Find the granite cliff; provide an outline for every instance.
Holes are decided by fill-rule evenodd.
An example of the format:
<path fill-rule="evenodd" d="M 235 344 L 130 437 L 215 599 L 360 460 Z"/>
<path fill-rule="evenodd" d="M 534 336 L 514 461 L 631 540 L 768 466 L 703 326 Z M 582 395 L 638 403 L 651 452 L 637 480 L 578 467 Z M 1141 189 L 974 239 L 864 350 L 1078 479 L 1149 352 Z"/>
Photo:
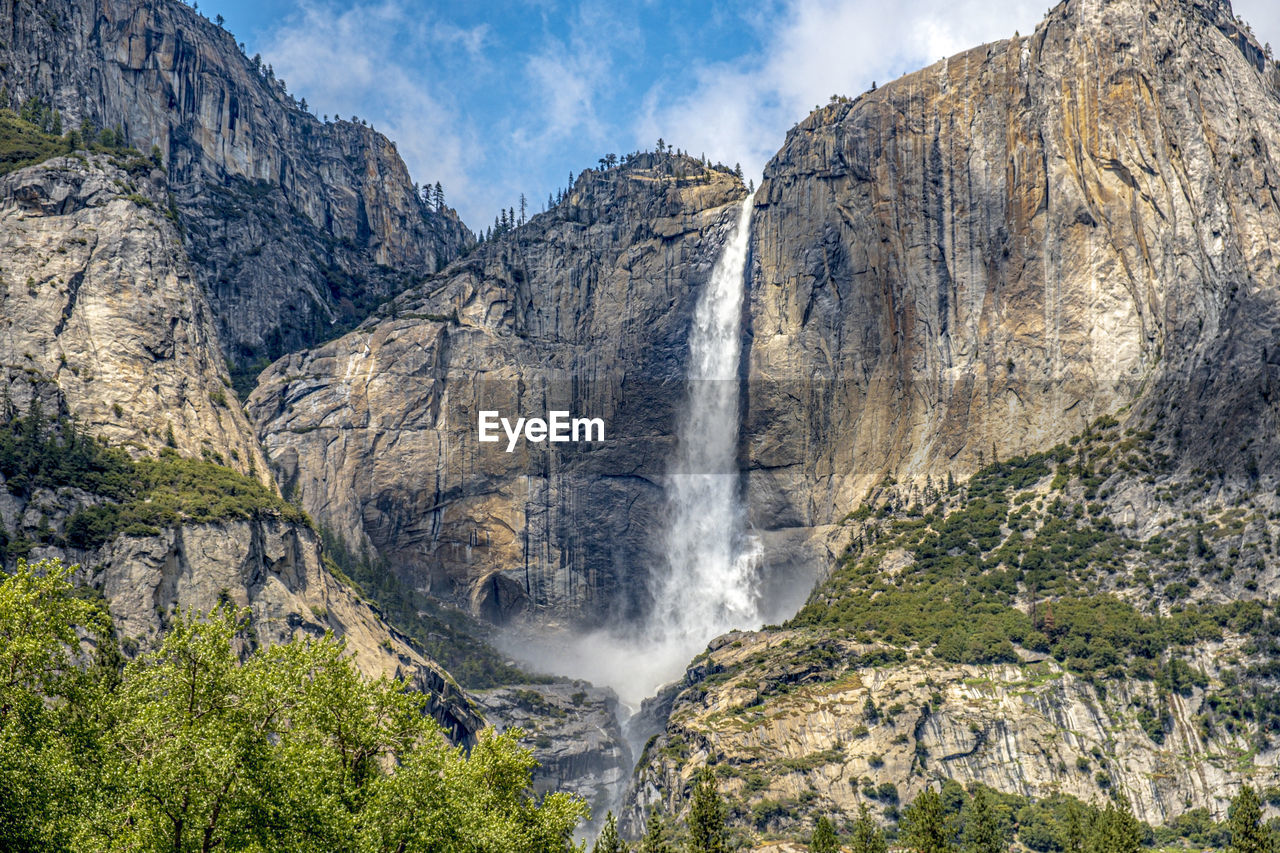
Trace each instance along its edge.
<path fill-rule="evenodd" d="M 451 209 L 436 210 L 423 204 L 393 143 L 360 122 L 341 120 L 323 122 L 303 109 L 266 67 L 245 57 L 229 33 L 183 3 L 118 0 L 30 2 L 7 0 L 0 4 L 0 83 L 13 105 L 34 97 L 60 112 L 64 127 L 116 130 L 143 153 L 159 149 L 196 278 L 209 299 L 224 352 L 246 384 L 270 360 L 354 326 L 375 304 L 458 256 L 473 238 Z"/>
<path fill-rule="evenodd" d="M 1223 2 L 1080 1 L 1058 4 L 1032 34 L 975 48 L 864 94 L 820 108 L 796 127 L 767 169 L 757 199 L 750 318 L 748 443 L 750 508 L 761 528 L 803 528 L 832 522 L 886 476 L 937 481 L 971 472 L 985 459 L 1047 447 L 1141 398 L 1170 416 L 1181 400 L 1198 408 L 1172 417 L 1217 431 L 1233 411 L 1273 421 L 1233 385 L 1252 388 L 1274 345 L 1276 268 L 1269 235 L 1275 234 L 1280 73 Z"/>
<path fill-rule="evenodd" d="M 756 196 L 745 431 L 750 513 L 772 539 L 841 550 L 834 572 L 787 627 L 720 639 L 691 669 L 664 730 L 641 758 L 627 818 L 634 831 L 648 806 L 683 809 L 692 765 L 714 763 L 739 805 L 734 819 L 752 832 L 798 831 L 819 812 L 852 816 L 863 799 L 887 815 L 924 786 L 948 778 L 1039 798 L 1060 791 L 1091 801 L 1124 792 L 1141 818 L 1159 825 L 1197 807 L 1220 817 L 1240 783 L 1276 784 L 1270 624 L 1274 584 L 1277 271 L 1271 238 L 1280 224 L 1275 151 L 1280 139 L 1280 72 L 1226 3 L 1071 0 L 1054 7 L 1032 34 L 970 50 L 872 91 L 819 108 L 790 133 Z M 1161 636 L 1164 621 L 1200 627 Z M 1124 623 L 1154 642 L 1133 645 Z M 1048 459 L 1020 456 L 1058 446 Z"/>
<path fill-rule="evenodd" d="M 401 296 L 347 336 L 272 364 L 247 405 L 285 490 L 296 490 L 303 507 L 354 546 L 372 546 L 412 583 L 498 622 L 525 611 L 592 622 L 616 613 L 633 614 L 647 605 L 644 566 L 654 564 L 663 493 L 660 483 L 680 401 L 689 318 L 746 189 L 735 176 L 680 155 L 640 155 L 616 169 L 584 171 L 561 203 Z M 605 420 L 605 441 L 562 446 L 521 442 L 514 452 L 477 442 L 478 411 L 489 408 L 514 418 L 558 409 Z"/>
<path fill-rule="evenodd" d="M 249 609 L 258 640 L 267 643 L 332 631 L 343 638 L 363 670 L 371 675 L 400 675 L 433 697 L 432 711 L 456 740 L 468 741 L 483 721 L 449 675 L 382 619 L 377 610 L 331 573 L 317 535 L 306 522 L 280 513 L 268 468 L 229 382 L 211 309 L 195 279 L 168 209 L 164 175 L 152 161 L 129 153 L 88 155 L 80 152 L 0 177 L 0 301 L 5 319 L 0 348 L 5 422 L 40 409 L 50 418 L 69 417 L 85 432 L 144 459 L 167 454 L 205 460 L 204 475 L 224 466 L 245 476 L 238 492 L 254 495 L 260 509 L 251 516 L 128 528 L 97 537 L 70 532 L 77 514 L 110 502 L 84 483 L 51 482 L 19 469 L 0 492 L 0 520 L 5 559 L 59 557 L 82 566 L 81 580 L 103 594 L 127 654 L 153 646 L 176 610 L 209 610 L 223 601 Z"/>

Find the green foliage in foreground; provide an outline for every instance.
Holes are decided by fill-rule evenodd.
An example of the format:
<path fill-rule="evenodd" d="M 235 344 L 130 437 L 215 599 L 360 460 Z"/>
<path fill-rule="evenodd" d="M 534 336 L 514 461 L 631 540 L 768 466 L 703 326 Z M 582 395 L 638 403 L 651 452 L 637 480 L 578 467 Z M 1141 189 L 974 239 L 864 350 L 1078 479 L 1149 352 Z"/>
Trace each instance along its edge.
<path fill-rule="evenodd" d="M 38 489 L 74 488 L 99 500 L 70 514 L 62 531 L 46 530 L 39 542 L 12 536 L 0 527 L 0 562 L 28 556 L 33 546 L 40 544 L 92 549 L 119 535 L 153 535 L 176 524 L 271 518 L 310 525 L 305 513 L 255 480 L 211 461 L 186 459 L 167 447 L 155 458 L 132 459 L 126 452 L 85 434 L 69 417 L 46 418 L 37 403 L 25 416 L 11 412 L 0 426 L 0 471 L 10 492 L 26 498 Z M 331 572 L 357 588 L 380 608 L 385 618 L 417 643 L 424 653 L 443 664 L 464 687 L 479 688 L 540 680 L 514 667 L 478 636 L 473 621 L 464 613 L 450 610 L 399 580 L 390 567 L 353 554 L 342 540 L 320 526 L 320 533 Z"/>
<path fill-rule="evenodd" d="M 61 540 L 49 531 L 47 543 L 88 549 L 99 546 L 117 534 L 152 535 L 182 522 L 203 523 L 227 520 L 273 517 L 306 524 L 306 515 L 255 480 L 211 461 L 182 458 L 170 448 L 164 448 L 158 457 L 133 460 L 126 452 L 85 435 L 68 416 L 46 419 L 36 404 L 27 415 L 9 417 L 0 427 L 0 469 L 10 493 L 28 495 L 38 488 L 57 489 L 70 486 L 93 495 L 102 502 L 78 509 L 68 517 Z M 11 557 L 25 557 L 32 543 L 10 542 L 2 537 Z"/>
<path fill-rule="evenodd" d="M 0 847 L 10 851 L 351 851 L 361 853 L 428 851 L 557 853 L 571 849 L 570 832 L 586 811 L 582 801 L 557 792 L 538 799 L 529 790 L 533 760 L 511 735 L 482 734 L 470 754 L 450 745 L 426 712 L 426 698 L 391 680 L 365 681 L 332 637 L 250 650 L 244 616 L 227 609 L 179 618 L 159 649 L 121 667 L 108 622 L 97 606 L 72 595 L 71 570 L 56 562 L 22 563 L 0 582 Z M 77 629 L 94 639 L 78 642 Z"/>

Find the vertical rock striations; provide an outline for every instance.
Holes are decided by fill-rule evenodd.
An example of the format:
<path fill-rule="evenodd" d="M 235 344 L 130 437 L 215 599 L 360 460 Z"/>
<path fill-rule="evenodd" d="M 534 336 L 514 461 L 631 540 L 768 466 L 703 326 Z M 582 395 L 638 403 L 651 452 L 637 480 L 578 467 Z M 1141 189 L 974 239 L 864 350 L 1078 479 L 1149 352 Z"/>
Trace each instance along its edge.
<path fill-rule="evenodd" d="M 1272 247 L 1280 226 L 1279 186 L 1280 114 L 1276 69 L 1219 0 L 1071 0 L 1055 7 L 1033 34 L 971 49 L 870 92 L 816 111 L 790 132 L 758 191 L 751 304 L 750 398 L 746 424 L 751 468 L 750 504 L 760 527 L 798 531 L 835 520 L 886 475 L 938 482 L 972 471 L 982 460 L 1049 446 L 1142 396 L 1168 416 L 1190 382 L 1195 402 L 1222 414 L 1246 404 L 1225 379 L 1247 364 L 1251 401 L 1244 410 L 1275 421 L 1257 407 L 1256 366 L 1275 348 L 1277 263 Z"/>
<path fill-rule="evenodd" d="M 653 565 L 663 502 L 660 484 L 674 431 L 692 308 L 738 212 L 733 204 L 746 194 L 739 179 L 683 156 L 642 155 L 618 169 L 585 172 L 562 203 L 416 288 L 344 338 L 281 360 L 266 371 L 248 406 L 272 462 L 309 512 L 354 544 L 370 544 L 421 586 L 499 621 L 530 607 L 599 620 L 612 610 L 631 611 L 644 604 L 646 568 Z M 492 409 L 512 419 L 560 410 L 605 420 L 606 441 L 580 445 L 516 444 L 478 444 L 476 429 L 480 409 Z"/>
<path fill-rule="evenodd" d="M 88 119 L 98 127 L 115 128 L 144 153 L 156 145 L 162 154 L 194 267 L 214 310 L 226 354 L 241 372 L 354 325 L 380 300 L 405 287 L 414 276 L 433 271 L 459 255 L 472 238 L 452 211 L 433 211 L 421 202 L 393 143 L 366 126 L 345 120 L 325 124 L 300 108 L 278 80 L 243 56 L 230 34 L 177 0 L 93 0 L 87 3 L 2 1 L 0 10 L 0 81 L 14 104 L 34 96 L 59 109 L 68 130 Z"/>

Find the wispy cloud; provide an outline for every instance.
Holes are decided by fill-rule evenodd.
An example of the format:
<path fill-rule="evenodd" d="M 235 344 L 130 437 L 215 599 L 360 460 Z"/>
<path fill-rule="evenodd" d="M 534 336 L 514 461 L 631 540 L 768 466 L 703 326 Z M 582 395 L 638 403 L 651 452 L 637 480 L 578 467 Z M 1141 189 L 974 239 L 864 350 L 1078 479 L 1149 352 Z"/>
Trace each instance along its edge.
<path fill-rule="evenodd" d="M 483 185 L 468 161 L 481 142 L 457 104 L 445 98 L 446 88 L 424 85 L 422 70 L 414 61 L 412 51 L 431 50 L 450 51 L 471 64 L 482 63 L 488 27 L 461 29 L 447 21 L 424 16 L 415 3 L 390 0 L 341 8 L 332 3 L 307 0 L 295 15 L 281 24 L 263 46 L 263 52 L 292 89 L 307 96 L 316 112 L 350 118 L 355 114 L 369 120 L 396 143 L 414 178 L 424 182 L 440 181 L 450 188 L 451 201 L 475 195 Z"/>
<path fill-rule="evenodd" d="M 769 0 L 688 5 L 670 0 L 621 5 L 603 0 L 491 0 L 485 11 L 417 0 L 294 0 L 295 12 L 274 23 L 258 46 L 280 75 L 320 113 L 365 116 L 395 141 L 416 180 L 444 183 L 449 200 L 473 227 L 481 227 L 525 192 L 536 207 L 547 191 L 563 185 L 565 173 L 592 165 L 601 154 L 651 147 L 657 139 L 758 174 L 782 143 L 789 128 L 833 94 L 854 94 L 971 46 L 1032 30 L 1052 0 L 898 0 L 890 8 L 878 0 Z M 1280 40 L 1280 5 L 1273 0 L 1235 0 L 1236 9 L 1264 40 Z"/>
<path fill-rule="evenodd" d="M 1042 1 L 1016 0 L 996 4 L 978 0 L 907 0 L 896 4 L 889 15 L 882 3 L 871 0 L 792 0 L 765 16 L 756 15 L 748 21 L 758 32 L 762 48 L 731 62 L 694 67 L 690 86 L 669 80 L 658 81 L 649 92 L 636 125 L 636 139 L 643 144 L 660 136 L 681 147 L 728 163 L 741 162 L 748 174 L 756 175 L 782 143 L 786 130 L 833 94 L 852 94 L 972 45 L 1011 35 L 1018 26 L 1028 30 L 1043 12 Z"/>

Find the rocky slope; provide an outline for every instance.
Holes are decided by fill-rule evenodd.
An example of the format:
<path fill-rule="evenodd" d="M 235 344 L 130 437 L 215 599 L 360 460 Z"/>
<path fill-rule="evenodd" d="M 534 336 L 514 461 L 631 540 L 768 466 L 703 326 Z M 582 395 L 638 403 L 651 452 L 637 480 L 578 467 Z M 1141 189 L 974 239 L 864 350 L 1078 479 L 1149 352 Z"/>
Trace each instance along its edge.
<path fill-rule="evenodd" d="M 267 370 L 248 404 L 269 457 L 286 489 L 295 489 L 304 508 L 354 545 L 371 545 L 411 582 L 498 622 L 531 609 L 556 616 L 576 615 L 590 621 L 645 606 L 645 575 L 633 568 L 656 563 L 654 531 L 663 510 L 660 480 L 673 435 L 691 312 L 746 190 L 736 177 L 680 156 L 642 155 L 620 168 L 584 172 L 562 203 L 402 296 L 352 333 L 327 345 L 282 359 Z M 550 445 L 522 441 L 508 454 L 505 442 L 478 443 L 478 411 L 491 408 L 509 417 L 545 415 L 554 409 L 605 420 L 604 442 Z"/>
<path fill-rule="evenodd" d="M 538 792 L 567 791 L 584 798 L 591 807 L 591 828 L 602 827 L 607 812 L 621 800 L 634 765 L 618 721 L 618 701 L 610 692 L 581 681 L 548 684 L 516 685 L 472 693 L 487 722 L 501 730 L 518 727 L 526 733 L 524 745 L 531 749 L 539 764 L 534 773 L 534 787 Z"/>
<path fill-rule="evenodd" d="M 852 818 L 865 800 L 887 821 L 925 786 L 949 779 L 1039 799 L 1061 793 L 1101 804 L 1115 792 L 1126 794 L 1139 818 L 1159 826 L 1195 808 L 1222 818 L 1242 782 L 1267 790 L 1280 783 L 1276 609 L 1268 594 L 1280 580 L 1274 537 L 1280 534 L 1280 504 L 1273 472 L 1253 481 L 1203 469 L 1192 482 L 1157 434 L 1109 421 L 1056 451 L 990 466 L 967 484 L 948 488 L 885 487 L 842 527 L 851 545 L 839 568 L 788 626 L 720 637 L 689 670 L 664 729 L 641 757 L 624 817 L 634 833 L 650 807 L 680 813 L 692 775 L 703 765 L 714 765 L 735 808 L 735 822 L 753 832 L 801 833 L 819 813 Z"/>
<path fill-rule="evenodd" d="M 186 259 L 176 226 L 167 214 L 164 175 L 149 161 L 124 154 L 62 157 L 0 177 L 0 301 L 5 319 L 0 344 L 6 418 L 30 411 L 37 401 L 47 415 L 70 414 L 84 430 L 145 457 L 172 448 L 183 455 L 217 462 L 275 487 L 256 441 L 228 383 L 212 313 Z M 405 676 L 434 698 L 433 712 L 457 740 L 466 741 L 483 722 L 449 676 L 381 620 L 377 611 L 329 573 L 316 535 L 308 526 L 272 516 L 173 526 L 150 535 L 119 535 L 89 550 L 67 545 L 67 521 L 77 509 L 104 501 L 78 484 L 45 487 L 10 481 L 0 492 L 0 540 L 34 559 L 57 556 L 86 567 L 82 578 L 103 593 L 125 648 L 133 651 L 153 644 L 175 610 L 208 610 L 224 600 L 250 609 L 259 639 L 265 643 L 331 630 L 343 637 L 365 673 Z"/>
<path fill-rule="evenodd" d="M 194 269 L 215 313 L 224 351 L 241 372 L 355 325 L 375 303 L 457 256 L 472 238 L 452 212 L 430 210 L 421 202 L 393 143 L 364 125 L 346 121 L 323 122 L 298 107 L 281 82 L 240 53 L 232 35 L 177 0 L 96 0 L 86 3 L 57 0 L 40 4 L 5 0 L 0 5 L 0 81 L 13 104 L 35 96 L 60 111 L 65 128 L 79 128 L 86 119 L 100 128 L 118 128 L 141 152 L 160 149 Z"/>

